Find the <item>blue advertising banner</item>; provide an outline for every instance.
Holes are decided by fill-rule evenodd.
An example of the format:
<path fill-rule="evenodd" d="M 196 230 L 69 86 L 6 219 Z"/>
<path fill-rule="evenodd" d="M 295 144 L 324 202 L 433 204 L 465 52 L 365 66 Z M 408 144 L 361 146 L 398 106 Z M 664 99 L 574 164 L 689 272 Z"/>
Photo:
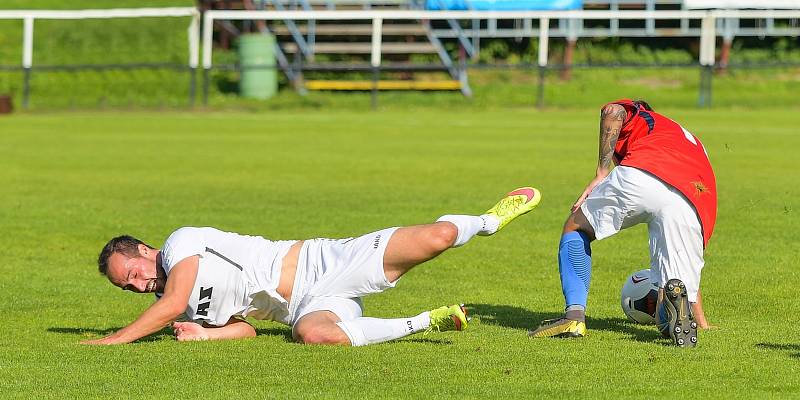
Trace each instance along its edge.
<path fill-rule="evenodd" d="M 499 11 L 526 10 L 575 10 L 582 9 L 583 5 L 583 0 L 427 0 L 426 7 L 429 10 L 476 10 Z"/>
<path fill-rule="evenodd" d="M 796 0 L 685 0 L 684 3 L 687 9 L 800 9 L 800 1 Z"/>

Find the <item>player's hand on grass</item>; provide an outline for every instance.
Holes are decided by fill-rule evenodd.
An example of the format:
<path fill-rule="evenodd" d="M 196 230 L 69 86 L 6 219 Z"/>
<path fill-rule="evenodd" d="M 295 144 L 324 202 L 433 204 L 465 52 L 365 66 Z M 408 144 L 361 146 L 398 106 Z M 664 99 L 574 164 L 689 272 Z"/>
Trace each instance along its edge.
<path fill-rule="evenodd" d="M 81 341 L 80 344 L 89 345 L 109 345 L 118 344 L 118 342 L 113 341 L 108 337 L 103 337 L 105 338 L 94 339 Z"/>
<path fill-rule="evenodd" d="M 204 327 L 194 322 L 173 322 L 173 328 L 175 336 L 178 341 L 194 341 L 209 340 L 209 336 L 208 333 Z"/>

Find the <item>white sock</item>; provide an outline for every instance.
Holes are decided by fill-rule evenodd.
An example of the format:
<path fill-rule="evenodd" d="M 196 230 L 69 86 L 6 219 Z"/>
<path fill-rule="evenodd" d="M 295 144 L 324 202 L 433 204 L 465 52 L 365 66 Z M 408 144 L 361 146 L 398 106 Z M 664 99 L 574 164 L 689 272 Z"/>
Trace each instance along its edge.
<path fill-rule="evenodd" d="M 337 324 L 349 338 L 352 346 L 361 346 L 380 343 L 404 337 L 421 331 L 427 329 L 430 325 L 430 312 L 425 312 L 416 316 L 408 318 L 388 319 L 380 319 L 376 318 L 362 317 L 351 320 L 338 322 Z"/>
<path fill-rule="evenodd" d="M 467 243 L 471 238 L 480 233 L 487 234 L 493 234 L 500 222 L 495 218 L 489 215 L 476 216 L 468 215 L 444 215 L 435 222 L 440 222 L 444 221 L 453 223 L 457 227 L 458 233 L 457 237 L 452 247 L 459 247 Z M 492 229 L 487 231 L 487 226 Z"/>
<path fill-rule="evenodd" d="M 500 220 L 496 216 L 487 214 L 484 214 L 480 216 L 484 221 L 484 228 L 481 232 L 482 234 L 491 235 L 495 233 L 498 229 L 500 224 Z"/>

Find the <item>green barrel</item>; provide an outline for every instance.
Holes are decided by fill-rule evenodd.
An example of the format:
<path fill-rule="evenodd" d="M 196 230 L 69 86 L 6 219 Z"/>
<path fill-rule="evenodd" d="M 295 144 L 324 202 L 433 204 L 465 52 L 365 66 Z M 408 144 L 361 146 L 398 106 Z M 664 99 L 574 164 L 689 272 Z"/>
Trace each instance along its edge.
<path fill-rule="evenodd" d="M 241 68 L 240 85 L 240 96 L 248 98 L 267 99 L 273 96 L 277 91 L 277 78 L 276 61 L 274 53 L 275 37 L 269 34 L 248 34 L 239 36 L 239 55 Z"/>

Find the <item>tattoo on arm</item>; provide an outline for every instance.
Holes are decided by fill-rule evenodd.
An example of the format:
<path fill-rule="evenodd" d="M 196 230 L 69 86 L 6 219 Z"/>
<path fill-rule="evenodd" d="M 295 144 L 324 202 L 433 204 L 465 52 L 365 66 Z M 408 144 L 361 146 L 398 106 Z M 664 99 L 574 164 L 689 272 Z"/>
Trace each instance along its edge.
<path fill-rule="evenodd" d="M 611 167 L 613 161 L 614 149 L 623 123 L 627 114 L 624 107 L 614 104 L 604 107 L 601 114 L 600 129 L 599 158 L 598 168 L 607 169 Z"/>

